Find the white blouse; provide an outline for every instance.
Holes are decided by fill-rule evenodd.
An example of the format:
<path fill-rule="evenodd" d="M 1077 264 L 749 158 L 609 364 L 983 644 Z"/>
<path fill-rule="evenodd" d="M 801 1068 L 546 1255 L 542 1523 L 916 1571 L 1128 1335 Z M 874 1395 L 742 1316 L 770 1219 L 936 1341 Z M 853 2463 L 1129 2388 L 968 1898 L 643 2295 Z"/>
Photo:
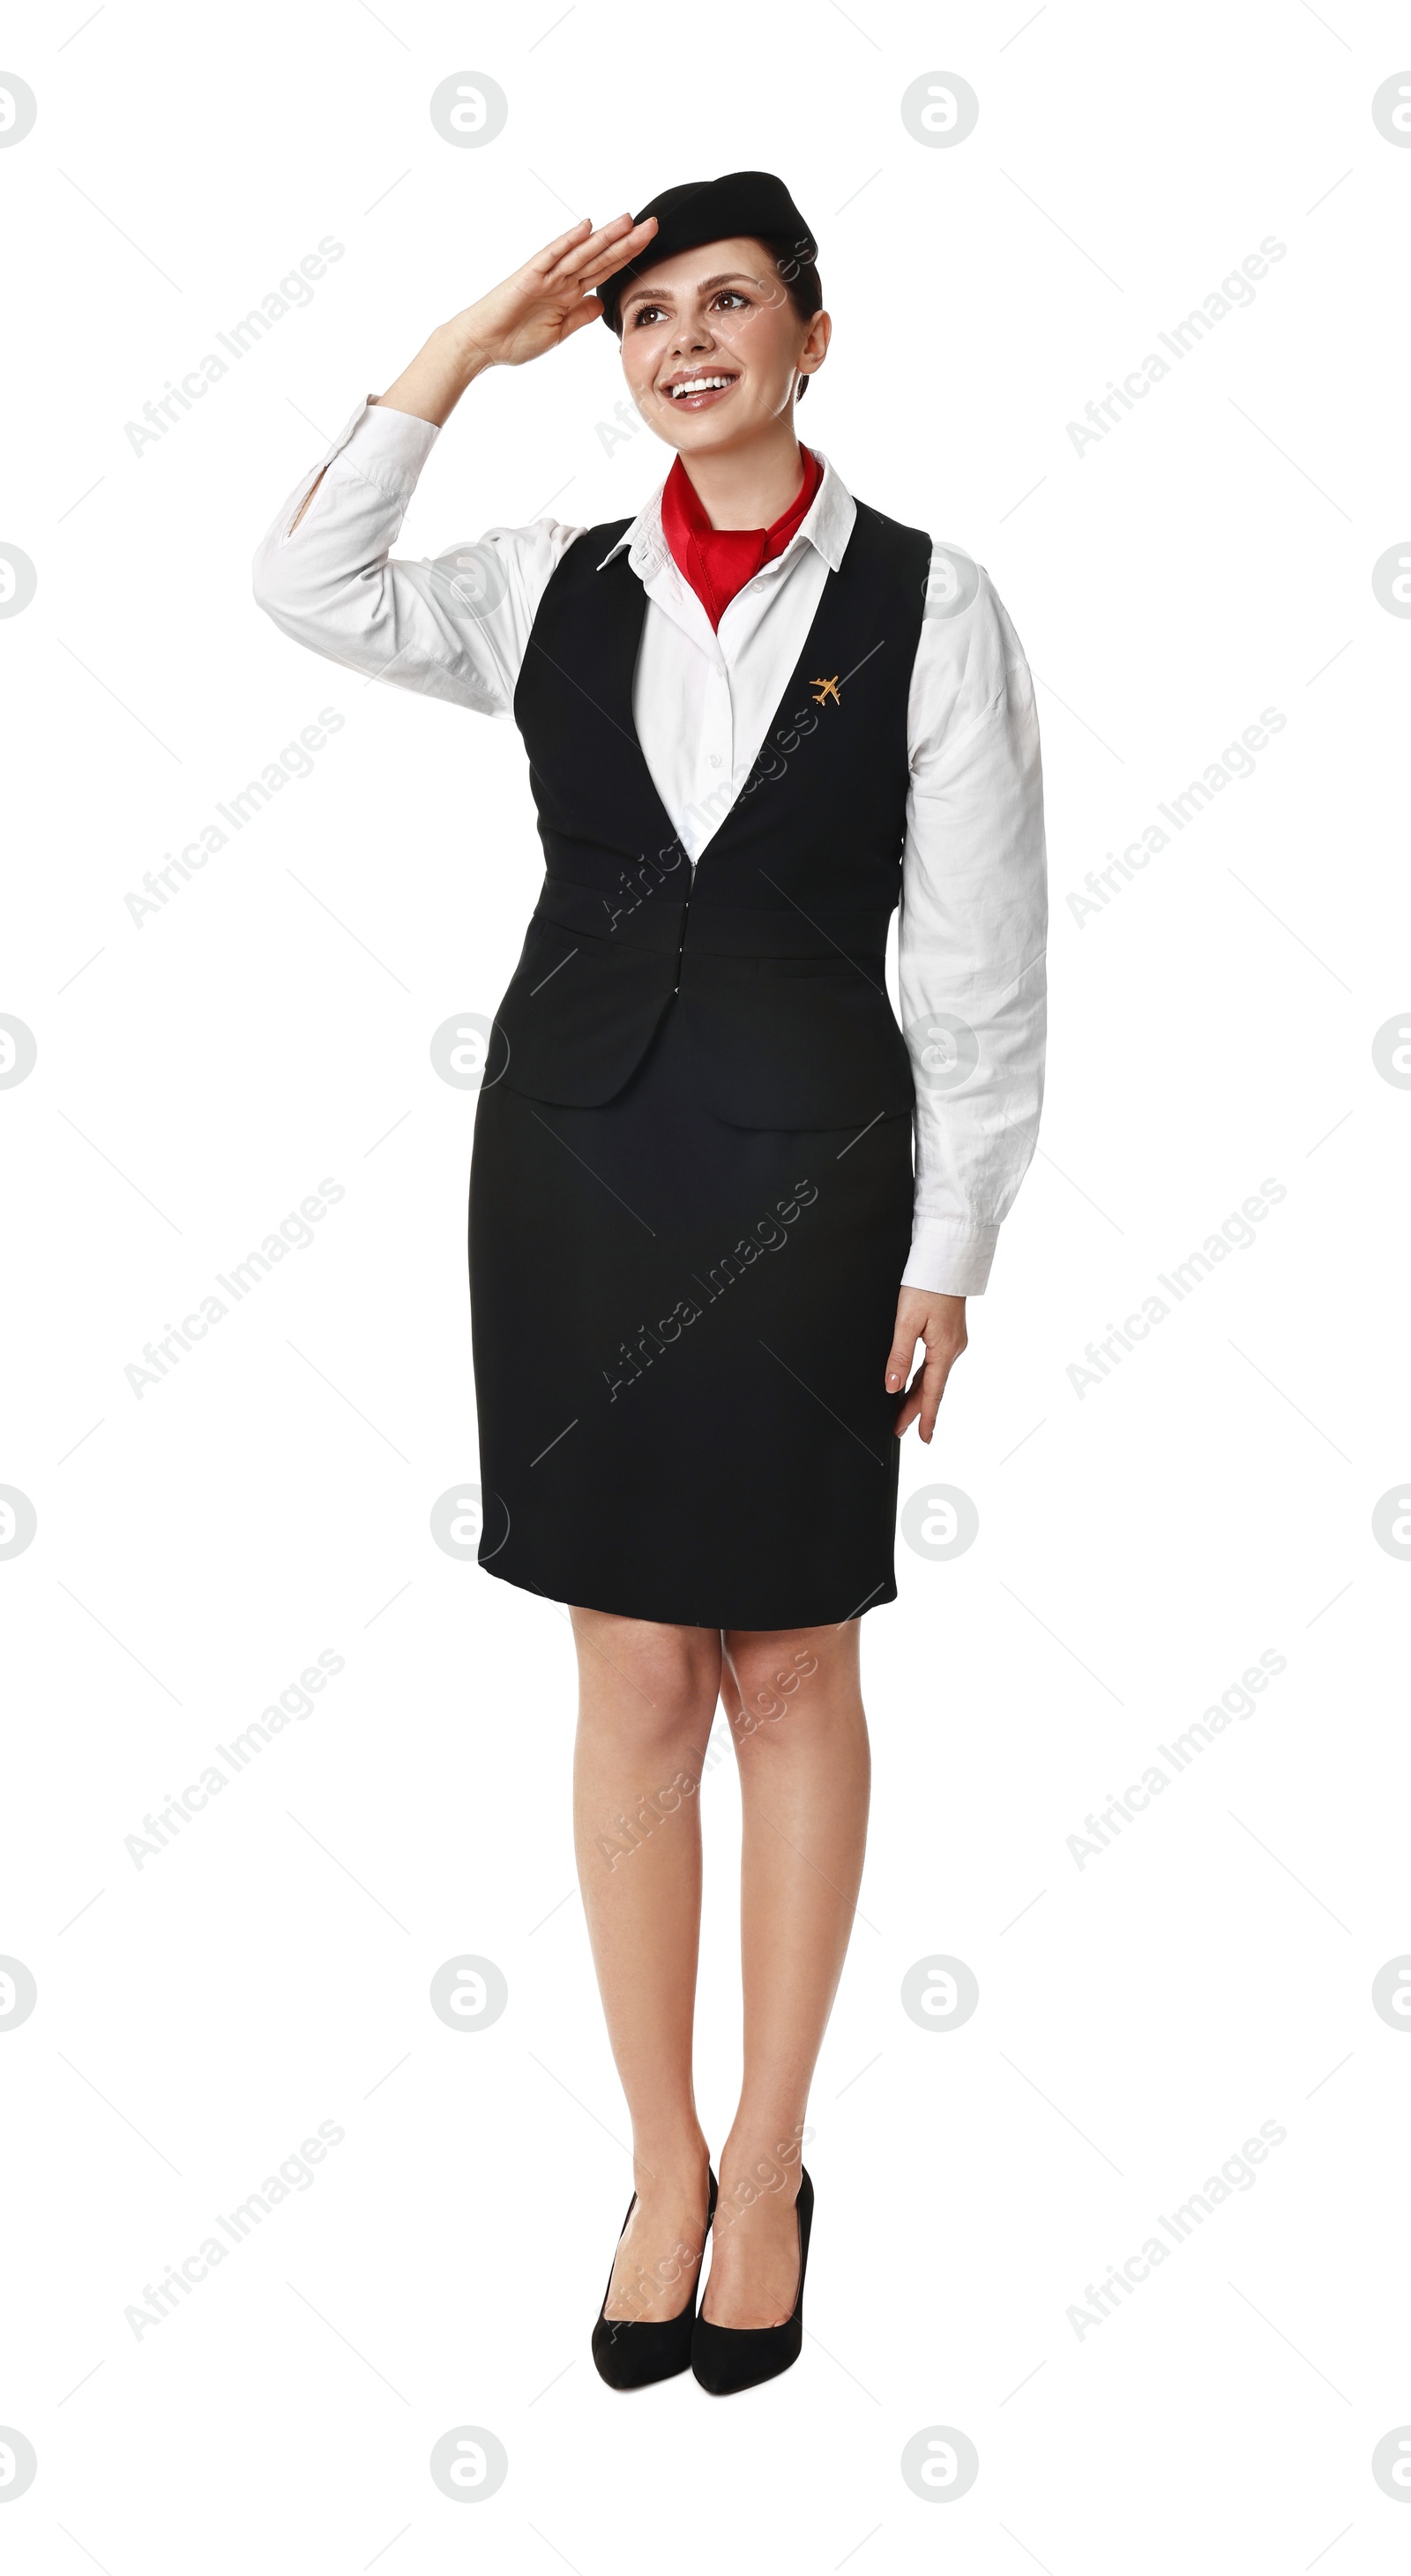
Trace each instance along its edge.
<path fill-rule="evenodd" d="M 1013 628 L 985 573 L 961 549 L 936 543 L 908 703 L 909 776 L 899 938 L 900 1011 L 916 1077 L 914 1237 L 902 1284 L 962 1295 L 985 1290 L 997 1237 L 1034 1150 L 1042 1096 L 1047 902 L 1039 737 L 1031 677 Z M 281 506 L 254 559 L 255 598 L 297 642 L 358 671 L 491 716 L 508 717 L 539 601 L 558 562 L 582 529 L 546 518 L 522 528 L 498 527 L 431 560 L 390 559 L 406 508 L 439 432 L 432 424 L 369 400 Z M 648 595 L 632 703 L 638 738 L 655 786 L 693 865 L 745 782 L 805 642 L 829 570 L 842 563 L 857 505 L 823 457 L 823 481 L 797 534 L 727 606 L 717 634 L 663 539 L 659 490 L 619 540 Z M 293 523 L 317 476 L 320 488 L 296 529 Z"/>

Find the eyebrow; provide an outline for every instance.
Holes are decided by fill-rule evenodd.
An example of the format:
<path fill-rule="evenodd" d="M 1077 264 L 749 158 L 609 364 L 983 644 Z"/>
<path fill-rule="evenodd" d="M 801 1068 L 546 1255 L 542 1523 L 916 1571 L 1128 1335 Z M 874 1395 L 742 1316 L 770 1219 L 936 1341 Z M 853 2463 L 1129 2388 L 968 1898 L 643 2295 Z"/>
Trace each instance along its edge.
<path fill-rule="evenodd" d="M 697 282 L 695 292 L 704 293 L 739 280 L 757 286 L 765 282 L 748 272 L 736 271 L 722 273 Z M 670 300 L 670 290 L 653 289 L 648 285 L 644 285 L 623 298 L 623 310 L 635 302 L 664 302 Z"/>

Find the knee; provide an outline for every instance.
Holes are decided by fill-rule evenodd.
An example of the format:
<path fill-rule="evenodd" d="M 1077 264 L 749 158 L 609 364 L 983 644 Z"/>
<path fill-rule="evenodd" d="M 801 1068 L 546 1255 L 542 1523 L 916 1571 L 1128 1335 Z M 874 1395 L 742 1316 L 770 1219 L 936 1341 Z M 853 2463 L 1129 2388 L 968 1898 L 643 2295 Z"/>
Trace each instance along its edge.
<path fill-rule="evenodd" d="M 746 1631 L 726 1632 L 723 1656 L 732 1686 L 730 1714 L 738 1730 L 748 1731 L 783 1715 L 791 1705 L 801 1705 L 829 1661 L 825 1634 L 802 1630 L 779 1632 Z"/>
<path fill-rule="evenodd" d="M 669 1752 L 687 1738 L 708 1734 L 720 1680 L 720 1638 L 717 1632 L 575 1609 L 572 1614 L 580 1671 L 580 1712 L 582 1721 L 645 1752 L 657 1747 Z"/>

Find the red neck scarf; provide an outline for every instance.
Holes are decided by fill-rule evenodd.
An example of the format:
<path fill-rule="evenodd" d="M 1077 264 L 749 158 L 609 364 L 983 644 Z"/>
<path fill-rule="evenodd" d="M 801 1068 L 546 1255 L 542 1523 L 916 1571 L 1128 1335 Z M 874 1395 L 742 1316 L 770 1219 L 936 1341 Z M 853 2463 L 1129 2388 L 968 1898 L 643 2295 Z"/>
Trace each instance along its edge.
<path fill-rule="evenodd" d="M 815 455 L 803 446 L 803 481 L 792 506 L 766 529 L 718 530 L 712 527 L 678 454 L 662 493 L 662 529 L 679 570 L 702 602 L 714 631 L 728 604 L 765 563 L 780 555 L 797 532 L 813 502 L 822 479 L 822 467 Z"/>

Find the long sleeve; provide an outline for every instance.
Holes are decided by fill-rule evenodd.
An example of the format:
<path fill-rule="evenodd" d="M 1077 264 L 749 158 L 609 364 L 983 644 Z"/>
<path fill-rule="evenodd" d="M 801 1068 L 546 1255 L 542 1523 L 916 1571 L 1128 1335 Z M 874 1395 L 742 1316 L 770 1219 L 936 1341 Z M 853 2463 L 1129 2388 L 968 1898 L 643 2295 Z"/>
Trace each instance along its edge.
<path fill-rule="evenodd" d="M 902 1284 L 954 1294 L 980 1294 L 986 1287 L 999 1231 L 1034 1152 L 1043 1092 L 1047 894 L 1039 736 L 1032 682 L 1017 636 L 983 569 L 959 553 L 937 548 L 911 690 L 911 758 L 899 956 L 902 1015 L 916 1077 L 916 1184 L 912 1247 Z"/>
<path fill-rule="evenodd" d="M 369 402 L 357 410 L 319 464 L 306 473 L 282 506 L 258 548 L 253 565 L 254 596 L 279 627 L 294 640 L 352 669 L 482 713 L 508 717 L 538 603 L 557 562 L 582 531 L 546 518 L 523 528 L 496 527 L 429 560 L 392 559 L 390 551 L 438 430 L 419 418 Z"/>

